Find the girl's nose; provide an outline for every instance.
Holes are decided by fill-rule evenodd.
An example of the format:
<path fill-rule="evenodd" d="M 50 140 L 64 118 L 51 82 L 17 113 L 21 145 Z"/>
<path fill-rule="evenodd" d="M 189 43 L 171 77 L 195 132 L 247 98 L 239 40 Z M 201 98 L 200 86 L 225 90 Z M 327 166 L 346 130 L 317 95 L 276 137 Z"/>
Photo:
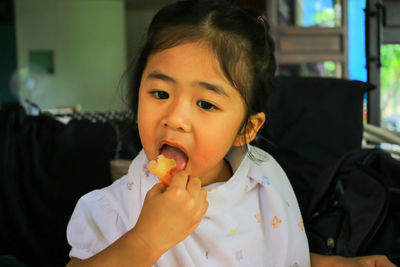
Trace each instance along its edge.
<path fill-rule="evenodd" d="M 190 109 L 187 104 L 186 106 L 184 103 L 178 103 L 174 102 L 176 103 L 171 103 L 171 105 L 167 112 L 164 116 L 162 121 L 162 125 L 171 129 L 183 132 L 189 132 L 191 128 L 190 117 Z"/>

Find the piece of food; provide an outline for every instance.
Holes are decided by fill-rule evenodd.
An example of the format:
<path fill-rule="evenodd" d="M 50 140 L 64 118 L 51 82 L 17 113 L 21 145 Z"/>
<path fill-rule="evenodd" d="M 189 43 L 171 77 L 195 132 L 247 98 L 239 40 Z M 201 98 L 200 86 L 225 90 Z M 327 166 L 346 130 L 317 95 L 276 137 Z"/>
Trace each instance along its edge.
<path fill-rule="evenodd" d="M 150 161 L 149 165 L 147 167 L 150 172 L 156 176 L 157 176 L 160 181 L 167 186 L 170 184 L 174 173 L 174 169 L 177 167 L 176 162 L 174 159 L 170 159 L 164 156 L 164 155 L 160 155 L 154 160 Z"/>

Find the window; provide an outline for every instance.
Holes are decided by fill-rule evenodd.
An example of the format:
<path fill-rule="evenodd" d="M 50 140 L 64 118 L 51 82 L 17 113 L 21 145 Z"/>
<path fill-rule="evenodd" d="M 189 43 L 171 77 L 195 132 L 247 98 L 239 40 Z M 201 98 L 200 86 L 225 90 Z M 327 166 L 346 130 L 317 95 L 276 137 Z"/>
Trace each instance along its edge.
<path fill-rule="evenodd" d="M 305 76 L 313 76 L 347 78 L 348 74 L 347 16 L 342 16 L 347 13 L 347 1 L 341 0 L 267 0 L 267 6 L 268 16 L 271 21 L 273 33 L 276 43 L 276 53 L 278 64 L 278 75 Z"/>

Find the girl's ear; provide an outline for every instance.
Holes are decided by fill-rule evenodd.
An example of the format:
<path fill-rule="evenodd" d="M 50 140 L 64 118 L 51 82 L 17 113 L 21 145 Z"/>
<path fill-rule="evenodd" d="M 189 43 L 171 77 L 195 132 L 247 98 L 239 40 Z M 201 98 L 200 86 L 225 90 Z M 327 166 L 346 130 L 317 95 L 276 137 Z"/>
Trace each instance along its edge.
<path fill-rule="evenodd" d="M 249 143 L 254 140 L 258 132 L 264 123 L 266 119 L 265 117 L 265 113 L 262 112 L 251 115 L 248 120 L 246 129 L 242 129 L 238 135 L 237 135 L 233 144 L 235 146 L 242 146 Z M 244 144 L 244 140 L 246 140 L 245 142 Z"/>

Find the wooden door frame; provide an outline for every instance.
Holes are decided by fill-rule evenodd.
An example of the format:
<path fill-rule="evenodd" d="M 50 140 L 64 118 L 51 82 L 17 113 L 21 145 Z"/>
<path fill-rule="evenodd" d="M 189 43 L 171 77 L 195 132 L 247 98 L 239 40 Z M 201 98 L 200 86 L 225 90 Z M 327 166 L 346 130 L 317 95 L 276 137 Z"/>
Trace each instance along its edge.
<path fill-rule="evenodd" d="M 375 85 L 375 89 L 368 92 L 367 99 L 367 122 L 380 127 L 381 122 L 380 95 L 380 70 L 381 66 L 380 55 L 380 46 L 382 42 L 382 27 L 381 23 L 382 15 L 382 4 L 381 0 L 367 0 L 365 12 L 366 52 L 367 82 Z"/>
<path fill-rule="evenodd" d="M 367 100 L 367 122 L 374 125 L 379 126 L 381 125 L 380 89 L 380 70 L 381 66 L 380 55 L 380 48 L 382 44 L 395 43 L 400 43 L 400 21 L 397 17 L 392 20 L 393 16 L 389 18 L 389 8 L 391 12 L 397 8 L 400 4 L 398 1 L 390 0 L 367 0 L 365 12 L 366 38 L 367 81 L 377 87 L 368 93 Z M 396 14 L 390 13 L 395 16 Z"/>

